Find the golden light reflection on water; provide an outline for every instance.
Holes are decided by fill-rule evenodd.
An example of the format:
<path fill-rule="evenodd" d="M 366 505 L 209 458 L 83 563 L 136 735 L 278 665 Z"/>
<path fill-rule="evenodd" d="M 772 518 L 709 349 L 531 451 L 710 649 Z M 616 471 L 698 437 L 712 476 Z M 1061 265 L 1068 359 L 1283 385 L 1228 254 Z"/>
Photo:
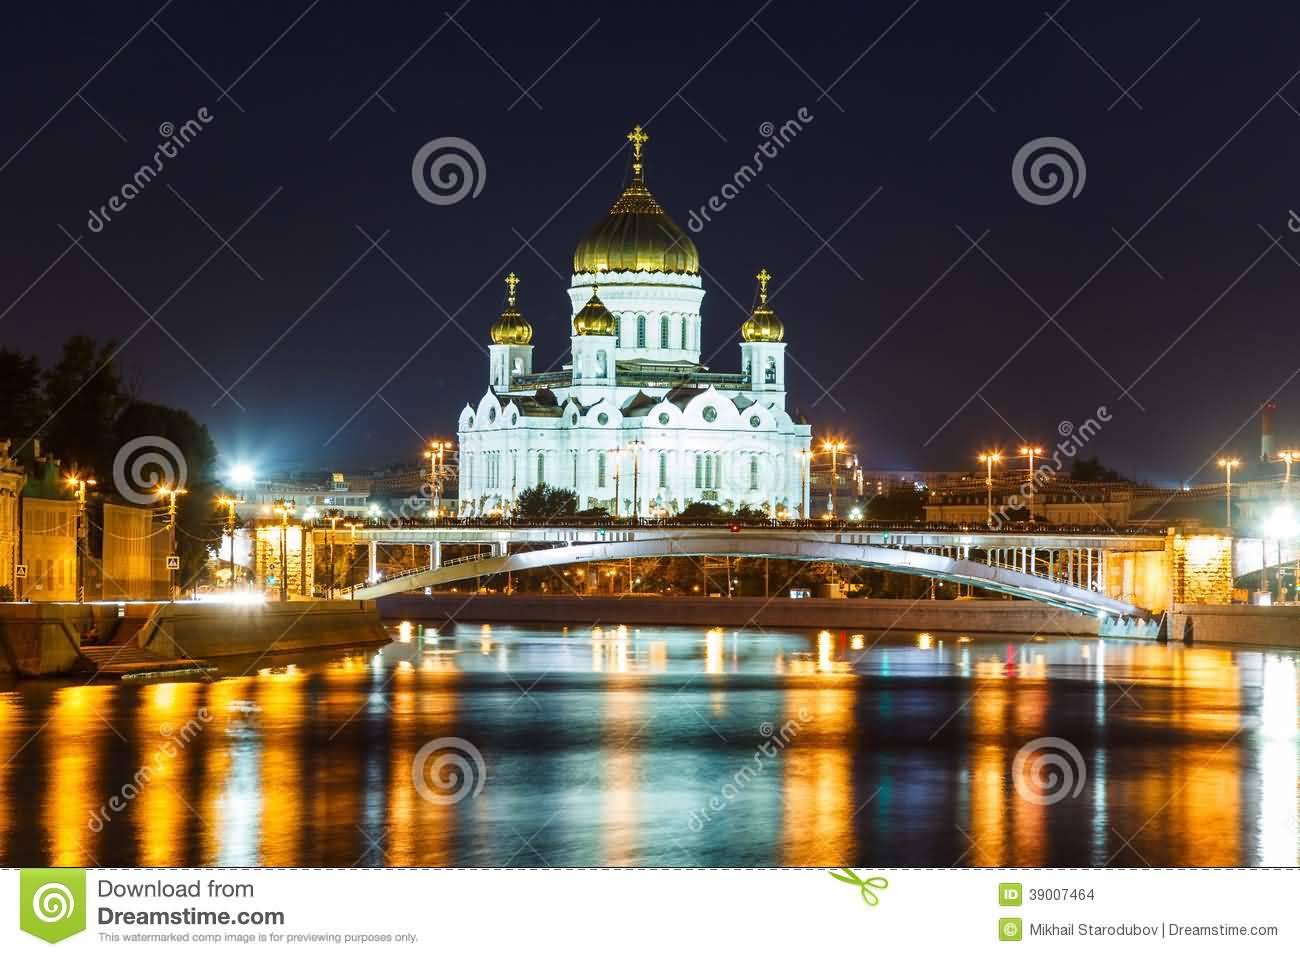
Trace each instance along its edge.
<path fill-rule="evenodd" d="M 49 721 L 40 736 L 46 755 L 49 780 L 43 806 L 44 827 L 48 837 L 50 866 L 84 866 L 96 859 L 97 833 L 89 824 L 105 799 L 100 782 L 100 759 L 105 736 L 111 733 L 102 716 L 108 714 L 118 689 L 110 685 L 79 685 L 61 688 L 55 692 Z"/>
<path fill-rule="evenodd" d="M 0 768 L 0 860 L 9 860 L 8 845 L 9 834 L 13 824 L 11 809 L 16 804 L 10 783 L 13 762 L 10 757 L 23 742 L 19 739 L 23 716 L 21 698 L 15 693 L 0 693 L 0 755 L 7 756 Z"/>
<path fill-rule="evenodd" d="M 637 738 L 644 725 L 645 692 L 639 685 L 620 681 L 617 687 L 606 692 L 603 725 L 603 772 L 600 823 L 602 866 L 636 866 L 639 862 L 637 855 L 640 823 L 637 798 L 640 785 L 639 772 L 641 757 Z"/>
<path fill-rule="evenodd" d="M 838 866 L 857 859 L 854 826 L 853 751 L 846 743 L 855 726 L 856 690 L 851 685 L 837 684 L 790 688 L 783 697 L 783 720 L 775 738 L 793 722 L 797 731 L 781 755 L 782 781 L 782 813 L 781 862 L 782 866 Z M 865 734 L 859 735 L 857 746 L 865 750 L 870 746 Z"/>
<path fill-rule="evenodd" d="M 293 866 L 300 862 L 299 845 L 303 815 L 302 748 L 301 733 L 305 716 L 303 700 L 306 674 L 293 666 L 282 669 L 267 669 L 258 673 L 255 684 L 260 770 L 260 827 L 259 862 L 266 866 Z"/>
<path fill-rule="evenodd" d="M 194 683 L 170 683 L 144 686 L 140 691 L 135 723 L 138 794 L 131 818 L 136 823 L 137 857 L 143 867 L 163 867 L 184 859 L 185 833 L 193 814 L 185 793 L 188 789 L 186 774 L 191 758 L 189 745 L 197 735 L 203 733 L 203 723 L 198 715 L 200 686 Z"/>

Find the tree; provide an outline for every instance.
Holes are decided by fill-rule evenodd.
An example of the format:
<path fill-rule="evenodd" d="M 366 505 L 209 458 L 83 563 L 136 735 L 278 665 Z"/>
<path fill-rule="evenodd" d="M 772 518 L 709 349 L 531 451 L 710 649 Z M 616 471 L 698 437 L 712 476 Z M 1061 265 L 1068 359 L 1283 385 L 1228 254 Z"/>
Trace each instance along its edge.
<path fill-rule="evenodd" d="M 575 491 L 550 486 L 542 483 L 522 491 L 516 500 L 514 512 L 516 516 L 521 518 L 546 520 L 559 516 L 571 516 L 577 512 L 577 497 Z"/>
<path fill-rule="evenodd" d="M 902 522 L 910 522 L 921 521 L 924 517 L 924 509 L 927 498 L 926 493 L 907 488 L 894 488 L 872 498 L 867 505 L 867 515 L 869 519 L 877 521 Z"/>
<path fill-rule="evenodd" d="M 690 504 L 679 513 L 677 517 L 688 520 L 698 520 L 721 519 L 721 509 L 719 505 L 713 503 L 696 501 Z"/>
<path fill-rule="evenodd" d="M 44 397 L 50 420 L 45 431 L 49 450 L 67 463 L 91 469 L 99 476 L 109 476 L 116 449 L 114 442 L 116 420 L 129 400 L 113 358 L 117 349 L 117 343 L 111 340 L 102 345 L 85 336 L 77 336 L 65 341 L 60 361 L 44 372 Z"/>
<path fill-rule="evenodd" d="M 5 349 L 0 349 L 0 441 L 7 439 L 13 440 L 13 455 L 26 450 L 21 446 L 37 434 L 45 420 L 45 406 L 40 367 L 36 357 Z"/>
<path fill-rule="evenodd" d="M 1071 478 L 1076 481 L 1087 482 L 1123 482 L 1127 479 L 1120 473 L 1103 465 L 1097 456 L 1087 459 L 1075 459 L 1071 469 Z"/>

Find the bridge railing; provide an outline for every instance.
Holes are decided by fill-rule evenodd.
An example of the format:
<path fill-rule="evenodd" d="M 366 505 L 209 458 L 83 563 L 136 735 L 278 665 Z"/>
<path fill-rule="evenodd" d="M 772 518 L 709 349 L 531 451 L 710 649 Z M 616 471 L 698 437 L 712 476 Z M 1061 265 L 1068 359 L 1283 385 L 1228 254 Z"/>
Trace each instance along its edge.
<path fill-rule="evenodd" d="M 1057 534 L 1164 536 L 1169 522 L 1131 522 L 1121 526 L 1102 524 L 1054 524 L 1043 522 L 1004 522 L 995 530 L 982 523 L 855 521 L 850 520 L 806 519 L 781 520 L 729 517 L 690 519 L 677 517 L 655 518 L 622 518 L 575 515 L 558 515 L 543 519 L 494 517 L 422 519 L 397 517 L 369 519 L 355 523 L 356 528 L 369 530 L 398 529 L 531 529 L 564 527 L 600 529 L 714 528 L 721 529 L 769 529 L 850 532 L 887 532 L 903 534 L 944 533 L 1048 535 Z"/>

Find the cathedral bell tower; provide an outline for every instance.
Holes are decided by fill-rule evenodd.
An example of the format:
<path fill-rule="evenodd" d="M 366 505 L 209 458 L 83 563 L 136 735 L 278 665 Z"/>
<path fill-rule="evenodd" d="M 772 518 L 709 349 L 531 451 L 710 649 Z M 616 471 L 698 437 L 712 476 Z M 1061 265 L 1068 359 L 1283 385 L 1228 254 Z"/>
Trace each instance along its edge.
<path fill-rule="evenodd" d="M 742 367 L 748 379 L 748 392 L 766 394 L 779 393 L 783 408 L 786 389 L 785 378 L 785 360 L 784 325 L 768 302 L 768 285 L 772 276 L 763 268 L 756 276 L 759 282 L 759 302 L 749 317 L 742 325 Z"/>
<path fill-rule="evenodd" d="M 520 280 L 512 271 L 505 279 L 508 291 L 506 308 L 490 330 L 492 343 L 489 347 L 490 371 L 490 386 L 498 391 L 509 391 L 514 377 L 532 373 L 532 328 L 516 306 L 516 290 Z"/>

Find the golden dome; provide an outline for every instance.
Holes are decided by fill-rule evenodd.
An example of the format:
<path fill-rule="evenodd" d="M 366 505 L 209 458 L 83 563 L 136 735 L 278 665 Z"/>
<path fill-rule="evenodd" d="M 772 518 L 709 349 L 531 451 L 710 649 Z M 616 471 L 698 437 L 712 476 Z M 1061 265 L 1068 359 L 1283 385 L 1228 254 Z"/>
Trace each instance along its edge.
<path fill-rule="evenodd" d="M 491 339 L 495 345 L 529 345 L 533 335 L 533 329 L 517 308 L 515 290 L 520 281 L 512 271 L 505 279 L 508 289 L 507 306 L 501 315 L 493 324 L 490 330 Z"/>
<path fill-rule="evenodd" d="M 594 227 L 575 249 L 574 273 L 635 272 L 700 274 L 700 263 L 697 248 L 687 234 L 675 224 L 645 186 L 641 147 L 649 138 L 638 125 L 628 136 L 633 145 L 633 178 L 606 217 Z"/>
<path fill-rule="evenodd" d="M 760 284 L 760 301 L 749 317 L 742 325 L 742 338 L 748 342 L 782 342 L 784 335 L 784 325 L 767 301 L 768 297 L 767 286 L 772 276 L 763 268 L 756 277 Z"/>
<path fill-rule="evenodd" d="M 591 298 L 575 316 L 573 322 L 574 334 L 580 336 L 614 336 L 616 332 L 616 320 L 599 298 L 594 286 Z"/>

